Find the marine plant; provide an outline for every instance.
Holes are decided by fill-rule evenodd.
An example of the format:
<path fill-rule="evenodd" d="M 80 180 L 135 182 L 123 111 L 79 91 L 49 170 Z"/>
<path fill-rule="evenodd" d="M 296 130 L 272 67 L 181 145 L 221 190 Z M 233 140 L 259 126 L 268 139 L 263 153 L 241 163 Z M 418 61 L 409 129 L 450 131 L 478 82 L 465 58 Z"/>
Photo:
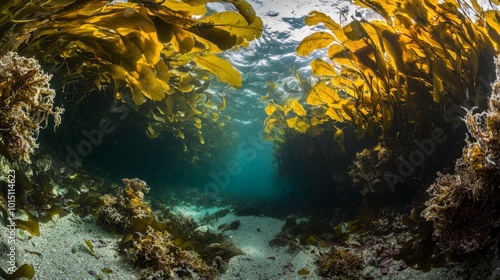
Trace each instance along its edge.
<path fill-rule="evenodd" d="M 49 82 L 51 77 L 42 70 L 37 60 L 21 56 L 14 52 L 9 52 L 0 56 L 0 153 L 2 157 L 0 161 L 3 171 L 7 167 L 10 174 L 2 174 L 0 184 L 0 215 L 6 226 L 29 232 L 33 236 L 40 236 L 39 223 L 51 220 L 53 216 L 62 213 L 62 207 L 56 205 L 52 191 L 52 186 L 48 181 L 41 184 L 35 184 L 23 173 L 22 168 L 31 163 L 32 156 L 38 145 L 37 140 L 40 130 L 49 126 L 49 118 L 53 117 L 54 128 L 60 125 L 63 109 L 54 106 L 55 91 L 50 88 Z M 35 273 L 33 267 L 28 264 L 24 264 L 11 274 L 0 269 L 0 276 L 5 279 L 17 279 L 23 277 L 31 279 Z M 6 205 L 15 200 L 15 211 Z"/>
<path fill-rule="evenodd" d="M 442 248 L 453 250 L 459 253 L 469 253 L 486 247 L 491 244 L 498 244 L 499 240 L 498 232 L 500 228 L 500 189 L 498 188 L 500 159 L 500 80 L 499 69 L 497 65 L 497 80 L 494 85 L 489 101 L 488 109 L 479 113 L 474 113 L 474 108 L 468 111 L 465 122 L 473 139 L 467 139 L 467 144 L 463 151 L 463 156 L 456 161 L 455 174 L 438 174 L 438 178 L 427 190 L 430 196 L 426 204 L 426 208 L 422 214 L 425 219 L 432 222 L 434 230 L 433 235 Z"/>
<path fill-rule="evenodd" d="M 11 161 L 31 163 L 30 157 L 38 146 L 36 140 L 39 134 L 41 128 L 46 128 L 49 124 L 49 117 L 54 117 L 54 128 L 58 126 L 61 122 L 61 114 L 64 110 L 58 107 L 54 107 L 55 90 L 51 89 L 49 83 L 51 76 L 45 73 L 35 59 L 23 57 L 14 52 L 9 52 L 0 57 L 0 134 L 1 140 L 7 151 L 8 159 Z"/>
<path fill-rule="evenodd" d="M 45 223 L 51 221 L 55 216 L 63 214 L 63 208 L 57 196 L 53 191 L 53 185 L 45 178 L 42 180 L 36 176 L 29 177 L 19 169 L 15 169 L 16 163 L 7 161 L 8 158 L 12 158 L 6 150 L 1 153 L 3 157 L 0 157 L 0 169 L 10 171 L 6 174 L 1 174 L 0 187 L 0 219 L 5 226 L 12 232 L 21 231 L 29 233 L 33 237 L 40 236 L 40 223 Z M 16 271 L 12 271 L 13 265 L 9 269 L 10 274 L 0 268 L 0 277 L 3 279 L 15 279 L 26 278 L 30 279 L 34 277 L 35 273 L 33 266 L 26 264 L 20 265 L 16 262 L 15 266 L 19 266 Z"/>
<path fill-rule="evenodd" d="M 144 201 L 144 193 L 148 192 L 149 188 L 145 182 L 138 179 L 122 179 L 123 183 L 125 184 L 125 188 L 117 188 L 115 195 L 106 194 L 101 197 L 103 204 L 100 210 L 100 219 L 103 219 L 106 224 L 112 227 L 112 229 L 122 233 L 130 231 L 133 229 L 138 230 L 144 229 L 146 226 L 154 220 L 154 215 L 150 208 Z"/>
<path fill-rule="evenodd" d="M 360 270 L 364 267 L 363 258 L 361 255 L 340 248 L 335 246 L 331 246 L 333 247 L 327 252 L 323 253 L 320 257 L 317 262 L 319 267 L 319 275 L 323 277 L 327 277 L 329 279 L 357 279 L 361 278 Z"/>
<path fill-rule="evenodd" d="M 276 141 L 276 143 L 285 143 L 287 138 L 296 132 L 307 135 L 314 138 L 326 133 L 332 130 L 334 140 L 337 144 L 337 154 L 341 154 L 345 152 L 345 148 L 343 144 L 344 133 L 343 129 L 335 126 L 330 128 L 322 124 L 327 121 L 316 117 L 321 116 L 325 113 L 321 108 L 315 108 L 309 111 L 309 116 L 302 102 L 303 96 L 308 95 L 311 87 L 309 82 L 305 81 L 298 75 L 296 75 L 300 88 L 298 93 L 292 94 L 287 88 L 286 83 L 282 94 L 278 93 L 278 85 L 273 83 L 268 82 L 268 94 L 261 99 L 261 101 L 268 101 L 265 110 L 267 117 L 264 123 L 264 138 L 268 141 Z"/>
<path fill-rule="evenodd" d="M 214 268 L 207 265 L 204 261 L 199 258 L 198 254 L 192 251 L 188 251 L 174 244 L 172 236 L 166 231 L 156 231 L 150 227 L 147 228 L 146 235 L 133 243 L 133 247 L 128 252 L 129 256 L 132 258 L 133 262 L 143 267 L 141 270 L 143 277 L 154 279 L 209 279 L 213 278 L 216 272 Z"/>
<path fill-rule="evenodd" d="M 265 109 L 267 116 L 264 122 L 264 139 L 274 143 L 275 155 L 280 173 L 285 174 L 301 184 L 319 186 L 332 186 L 332 176 L 338 179 L 343 176 L 345 165 L 341 162 L 348 161 L 354 155 L 346 153 L 347 149 L 345 143 L 349 143 L 353 137 L 351 129 L 338 126 L 333 126 L 329 123 L 315 123 L 319 120 L 313 116 L 310 122 L 303 101 L 311 89 L 311 79 L 304 78 L 302 74 L 295 72 L 292 82 L 280 84 L 269 81 L 267 85 L 268 93 L 260 99 L 268 104 Z M 297 125 L 303 127 L 298 131 L 289 125 Z M 310 113 L 315 114 L 322 111 L 314 109 Z M 312 121 L 315 126 L 310 126 Z M 349 141 L 343 141 L 347 137 Z"/>
<path fill-rule="evenodd" d="M 76 1 L 8 1 L 0 7 L 2 18 L 1 30 L 3 45 L 0 53 L 10 49 L 16 49 L 21 53 L 35 56 L 60 79 L 58 83 L 67 94 L 77 84 L 82 86 L 76 93 L 86 88 L 111 91 L 116 99 L 137 105 L 148 103 L 142 111 L 149 119 L 146 132 L 149 137 L 156 138 L 163 131 L 168 131 L 183 140 L 186 134 L 194 134 L 200 143 L 204 144 L 202 128 L 206 122 L 217 122 L 220 126 L 224 125 L 218 113 L 226 107 L 224 94 L 207 92 L 212 73 L 223 82 L 237 88 L 241 87 L 241 75 L 229 62 L 216 55 L 222 51 L 241 46 L 247 46 L 252 39 L 259 37 L 263 24 L 247 1 L 223 0 L 189 1 L 130 1 L 125 3 L 102 0 Z M 211 2 L 226 2 L 232 10 L 207 14 L 206 4 Z"/>
<path fill-rule="evenodd" d="M 370 177 L 374 179 L 363 192 L 380 193 L 388 189 L 385 174 L 388 170 L 396 174 L 401 159 L 405 159 L 415 149 L 415 141 L 430 138 L 433 130 L 442 129 L 448 137 L 459 142 L 462 138 L 451 118 L 463 117 L 462 107 L 469 108 L 475 105 L 483 109 L 486 105 L 486 96 L 490 91 L 491 73 L 494 69 L 493 58 L 499 51 L 500 38 L 497 32 L 500 12 L 493 10 L 485 10 L 473 0 L 472 5 L 456 0 L 441 2 L 436 0 L 420 1 L 413 0 L 397 1 L 358 0 L 353 3 L 364 9 L 369 8 L 379 19 L 367 20 L 355 17 L 349 23 L 342 25 L 320 11 L 312 11 L 305 19 L 305 24 L 323 29 L 304 38 L 297 48 L 297 55 L 308 56 L 318 50 L 326 52 L 327 58 L 315 58 L 310 65 L 315 82 L 302 97 L 268 100 L 266 111 L 268 117 L 265 121 L 265 138 L 279 146 L 285 141 L 295 141 L 292 131 L 305 137 L 317 138 L 331 135 L 330 141 L 338 147 L 337 153 L 351 155 L 365 147 L 367 152 L 358 154 L 358 158 L 350 168 L 350 177 L 362 184 Z M 388 149 L 391 156 L 387 165 L 379 164 L 380 168 L 361 165 L 372 161 L 367 158 L 369 150 L 375 150 L 381 147 Z M 434 172 L 437 165 L 427 164 L 419 167 L 423 177 Z M 372 139 L 354 146 L 354 152 L 346 149 L 345 143 L 351 143 L 351 139 Z M 447 150 L 442 156 L 457 154 L 461 151 Z M 440 151 L 430 155 L 436 158 L 441 156 Z"/>
<path fill-rule="evenodd" d="M 371 149 L 364 149 L 356 154 L 356 159 L 349 167 L 349 175 L 351 178 L 354 186 L 361 188 L 361 193 L 365 195 L 371 193 L 377 193 L 389 190 L 385 187 L 387 183 L 384 178 L 384 172 L 387 170 L 396 170 L 399 153 L 394 149 L 389 149 L 380 143 Z"/>
<path fill-rule="evenodd" d="M 460 1 L 441 2 L 432 0 L 421 2 L 413 0 L 403 1 L 369 1 L 359 0 L 354 3 L 362 8 L 369 8 L 379 15 L 381 19 L 371 21 L 355 19 L 343 27 L 324 13 L 313 11 L 305 19 L 306 25 L 323 25 L 327 29 L 306 36 L 297 48 L 297 54 L 305 56 L 318 49 L 327 48 L 328 60 L 317 58 L 311 64 L 312 73 L 318 77 L 318 81 L 307 95 L 303 104 L 293 100 L 281 108 L 270 102 L 265 110 L 271 114 L 277 108 L 284 112 L 286 127 L 311 135 L 321 133 L 324 123 L 336 128 L 340 138 L 342 127 L 348 124 L 355 128 L 357 138 L 361 138 L 366 134 L 388 141 L 410 141 L 416 138 L 427 136 L 432 128 L 442 124 L 444 109 L 456 104 L 462 105 L 487 89 L 487 84 L 480 84 L 481 79 L 488 81 L 489 70 L 493 69 L 492 58 L 498 52 L 497 11 L 483 11 L 479 5 L 468 6 Z M 475 23 L 466 13 L 466 9 L 478 17 Z M 296 114 L 288 117 L 286 113 L 291 110 Z M 273 131 L 270 136 L 278 135 L 281 131 Z"/>
<path fill-rule="evenodd" d="M 20 267 L 14 272 L 10 274 L 9 274 L 2 269 L 4 268 L 0 268 L 0 277 L 7 280 L 13 280 L 23 278 L 31 279 L 35 276 L 35 272 L 32 266 L 27 264 L 25 264 Z"/>

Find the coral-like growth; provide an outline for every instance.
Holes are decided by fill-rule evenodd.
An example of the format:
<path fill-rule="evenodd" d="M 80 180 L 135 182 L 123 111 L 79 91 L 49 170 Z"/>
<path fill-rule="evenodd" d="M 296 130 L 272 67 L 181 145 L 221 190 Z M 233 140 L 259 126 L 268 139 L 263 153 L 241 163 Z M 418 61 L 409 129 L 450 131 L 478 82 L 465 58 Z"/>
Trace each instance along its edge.
<path fill-rule="evenodd" d="M 57 127 L 61 121 L 61 114 L 64 110 L 53 106 L 55 94 L 54 90 L 50 89 L 49 81 L 51 77 L 43 72 L 38 63 L 35 59 L 22 57 L 13 52 L 10 52 L 0 58 L 0 135 L 5 145 L 14 159 L 20 159 L 31 164 L 30 156 L 38 146 L 36 142 L 40 128 L 47 128 L 49 121 L 49 116 L 54 116 L 54 126 Z"/>
<path fill-rule="evenodd" d="M 104 205 L 101 209 L 102 218 L 115 229 L 124 232 L 128 232 L 132 227 L 134 220 L 154 216 L 148 205 L 143 201 L 144 197 L 144 193 L 149 191 L 149 188 L 145 182 L 138 179 L 124 179 L 122 180 L 126 187 L 117 189 L 115 196 L 109 195 L 107 194 L 101 197 Z"/>
<path fill-rule="evenodd" d="M 388 185 L 384 178 L 385 174 L 385 171 L 392 170 L 396 170 L 397 168 L 398 153 L 395 148 L 390 149 L 379 143 L 374 149 L 366 149 L 356 154 L 356 159 L 349 168 L 349 175 L 352 179 L 354 185 L 362 187 L 362 194 L 375 193 L 380 193 L 386 190 Z"/>
<path fill-rule="evenodd" d="M 440 174 L 436 181 L 428 190 L 431 197 L 426 203 L 427 207 L 423 213 L 424 217 L 434 223 L 434 237 L 443 248 L 455 250 L 459 252 L 470 252 L 487 246 L 498 237 L 497 233 L 500 228 L 500 189 L 498 185 L 500 177 L 500 78 L 497 74 L 497 81 L 489 101 L 489 107 L 487 111 L 474 114 L 472 110 L 468 112 L 466 122 L 468 129 L 476 142 L 468 141 L 463 153 L 463 157 L 456 161 L 455 174 Z"/>
<path fill-rule="evenodd" d="M 318 261 L 319 269 L 319 275 L 325 277 L 329 279 L 360 279 L 360 271 L 363 267 L 364 262 L 362 256 L 336 247 L 332 247 L 331 250 L 323 254 Z"/>
<path fill-rule="evenodd" d="M 146 234 L 143 238 L 138 239 L 133 242 L 133 247 L 128 252 L 129 255 L 136 264 L 140 264 L 143 267 L 142 272 L 143 276 L 148 279 L 212 279 L 216 271 L 214 268 L 210 267 L 201 259 L 197 253 L 191 251 L 187 251 L 174 244 L 172 235 L 165 231 L 157 231 L 150 227 L 148 227 Z"/>

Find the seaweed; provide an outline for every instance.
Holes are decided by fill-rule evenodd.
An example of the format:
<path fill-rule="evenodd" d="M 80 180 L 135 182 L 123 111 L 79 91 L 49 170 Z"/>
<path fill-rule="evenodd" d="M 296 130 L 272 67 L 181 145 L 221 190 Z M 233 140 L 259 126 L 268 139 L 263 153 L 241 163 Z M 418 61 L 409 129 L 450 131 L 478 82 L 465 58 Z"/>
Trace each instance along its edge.
<path fill-rule="evenodd" d="M 88 249 L 88 252 L 93 256 L 97 258 L 98 258 L 94 250 L 94 247 L 91 241 L 86 239 L 84 239 L 84 241 Z"/>
<path fill-rule="evenodd" d="M 50 72 L 58 77 L 56 88 L 62 89 L 66 96 L 65 102 L 77 106 L 83 94 L 100 91 L 110 92 L 115 100 L 135 108 L 143 103 L 140 115 L 146 118 L 145 131 L 149 138 L 158 138 L 162 132 L 167 132 L 181 140 L 186 148 L 205 144 L 204 132 L 209 131 L 207 124 L 212 122 L 221 127 L 225 125 L 220 115 L 226 104 L 224 92 L 214 94 L 206 91 L 213 76 L 217 77 L 220 81 L 239 89 L 242 84 L 241 74 L 227 61 L 217 56 L 219 52 L 241 46 L 248 46 L 249 42 L 260 36 L 263 23 L 246 1 L 222 1 L 233 7 L 225 11 L 208 14 L 206 4 L 213 1 L 196 2 L 167 0 L 160 3 L 148 1 L 134 1 L 122 3 L 100 0 L 96 1 L 81 1 L 77 3 L 33 1 L 29 3 L 16 1 L 8 1 L 0 7 L 3 21 L 0 25 L 2 45 L 0 53 L 15 50 L 26 55 L 37 57 Z M 55 44 L 54 35 L 59 39 Z M 50 13 L 50 21 L 45 20 Z"/>
<path fill-rule="evenodd" d="M 340 248 L 333 246 L 327 253 L 322 253 L 320 257 L 317 261 L 319 268 L 319 275 L 331 279 L 357 279 L 361 278 L 360 272 L 364 265 L 362 256 Z"/>
<path fill-rule="evenodd" d="M 30 265 L 28 264 L 24 264 L 11 274 L 9 274 L 2 269 L 1 267 L 0 270 L 0 277 L 7 280 L 12 280 L 22 278 L 26 278 L 31 279 L 35 276 L 35 272 L 34 268 Z"/>
<path fill-rule="evenodd" d="M 455 104 L 462 105 L 463 100 L 474 96 L 485 86 L 474 83 L 478 78 L 489 79 L 486 72 L 494 66 L 489 61 L 496 53 L 494 46 L 498 43 L 492 35 L 490 26 L 478 26 L 461 11 L 460 3 L 453 1 L 444 3 L 405 1 L 405 6 L 395 2 L 361 1 L 355 2 L 358 6 L 369 7 L 386 19 L 369 21 L 355 19 L 345 26 L 341 26 L 325 14 L 317 11 L 311 12 L 304 22 L 309 25 L 325 24 L 327 31 L 319 31 L 303 39 L 297 48 L 298 55 L 308 55 L 316 49 L 328 47 L 328 55 L 332 62 L 316 59 L 311 64 L 312 72 L 321 78 L 313 87 L 306 100 L 308 112 L 315 108 L 322 108 L 323 116 L 319 118 L 334 124 L 348 123 L 356 129 L 358 138 L 367 134 L 388 141 L 394 141 L 398 133 L 413 134 L 417 137 L 427 136 L 434 125 L 442 122 L 443 108 Z M 420 4 L 422 15 L 413 13 L 404 7 Z M 490 12 L 484 17 L 496 24 Z M 453 30 L 453 37 L 449 30 Z"/>
<path fill-rule="evenodd" d="M 497 11 L 479 11 L 458 1 L 439 2 L 435 1 L 419 2 L 415 0 L 395 1 L 361 1 L 354 1 L 360 7 L 369 8 L 383 18 L 371 21 L 355 18 L 343 27 L 321 11 L 312 11 L 305 19 L 306 25 L 317 26 L 321 29 L 304 38 L 296 50 L 298 55 L 308 56 L 315 50 L 327 49 L 328 59 L 316 58 L 310 64 L 316 82 L 296 95 L 278 90 L 277 84 L 268 83 L 268 93 L 262 100 L 268 103 L 265 112 L 268 116 L 264 123 L 264 136 L 266 140 L 274 142 L 279 165 L 288 171 L 304 159 L 296 159 L 305 151 L 311 154 L 317 151 L 339 155 L 350 155 L 372 143 L 367 151 L 383 148 L 394 150 L 389 153 L 393 159 L 402 156 L 414 143 L 430 137 L 435 129 L 442 129 L 454 140 L 459 140 L 459 133 L 451 133 L 460 125 L 449 121 L 449 111 L 463 117 L 463 111 L 454 108 L 477 106 L 483 109 L 486 105 L 485 97 L 490 89 L 491 73 L 494 69 L 493 58 L 498 52 L 499 39 L 495 30 L 498 25 Z M 371 177 L 376 180 L 362 192 L 384 192 L 383 174 L 396 168 L 391 160 L 385 167 L 358 166 L 357 170 L 350 169 L 356 183 L 364 183 Z M 333 150 L 311 142 L 322 142 L 317 138 L 329 138 Z M 303 146 L 298 145 L 301 137 L 315 139 Z M 371 139 L 349 147 L 350 140 Z M 328 158 L 322 162 L 334 166 L 335 159 Z M 405 7 L 418 6 L 421 15 Z M 478 15 L 474 19 L 468 15 Z M 333 167 L 329 172 L 337 172 Z"/>
<path fill-rule="evenodd" d="M 20 56 L 14 52 L 8 52 L 0 57 L 0 78 L 2 82 L 0 85 L 0 135 L 4 152 L 3 153 L 10 162 L 16 161 L 22 161 L 27 163 L 31 163 L 30 156 L 38 146 L 36 140 L 41 128 L 47 127 L 49 123 L 49 117 L 54 117 L 54 127 L 57 127 L 61 121 L 61 114 L 65 111 L 58 107 L 54 107 L 54 103 L 55 91 L 51 89 L 49 82 L 52 77 L 44 72 L 36 59 Z"/>
<path fill-rule="evenodd" d="M 491 244 L 498 244 L 498 230 L 500 226 L 500 206 L 498 182 L 499 178 L 500 155 L 499 136 L 500 120 L 499 116 L 500 108 L 500 79 L 498 61 L 497 62 L 497 81 L 494 83 L 487 110 L 479 113 L 474 113 L 475 108 L 468 111 L 465 121 L 472 139 L 466 138 L 467 144 L 463 150 L 463 156 L 456 161 L 454 173 L 450 174 L 439 173 L 437 178 L 427 191 L 430 196 L 426 203 L 426 208 L 422 214 L 425 219 L 433 223 L 433 236 L 441 247 L 461 254 L 474 252 L 487 247 Z"/>

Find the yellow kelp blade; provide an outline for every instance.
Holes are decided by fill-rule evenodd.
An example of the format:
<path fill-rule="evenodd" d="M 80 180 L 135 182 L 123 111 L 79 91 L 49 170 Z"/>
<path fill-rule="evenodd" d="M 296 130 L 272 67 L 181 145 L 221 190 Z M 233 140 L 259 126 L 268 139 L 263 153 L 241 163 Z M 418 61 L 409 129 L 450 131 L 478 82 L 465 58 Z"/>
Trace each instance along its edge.
<path fill-rule="evenodd" d="M 181 129 L 178 129 L 177 131 L 179 138 L 184 139 L 185 139 L 185 136 Z"/>
<path fill-rule="evenodd" d="M 302 105 L 297 101 L 299 100 L 294 99 L 291 103 L 291 105 L 290 105 L 293 112 L 299 116 L 306 116 L 306 111 Z"/>
<path fill-rule="evenodd" d="M 16 227 L 19 229 L 25 230 L 29 232 L 31 235 L 35 236 L 39 236 L 40 234 L 39 223 L 35 221 L 24 220 L 16 219 Z"/>
<path fill-rule="evenodd" d="M 454 73 L 452 71 L 447 65 L 447 61 L 442 58 L 439 57 L 435 59 L 432 69 L 433 69 L 433 74 L 438 76 L 442 81 L 446 83 L 450 86 L 452 87 L 459 88 L 461 84 L 461 82 L 458 76 Z"/>
<path fill-rule="evenodd" d="M 316 25 L 321 23 L 325 25 L 330 31 L 332 31 L 338 41 L 342 42 L 346 40 L 347 39 L 344 34 L 343 30 L 340 24 L 337 23 L 324 13 L 317 11 L 313 11 L 309 13 L 309 15 L 304 19 L 305 23 L 310 26 L 312 25 Z"/>
<path fill-rule="evenodd" d="M 407 68 L 403 59 L 403 50 L 402 43 L 400 40 L 400 35 L 387 30 L 382 31 L 382 36 L 385 48 L 391 56 L 391 59 L 395 64 L 397 70 L 403 73 L 407 73 Z"/>
<path fill-rule="evenodd" d="M 204 5 L 211 2 L 220 2 L 220 0 L 180 0 L 183 2 L 190 5 L 191 6 L 197 6 Z M 170 2 L 174 1 L 176 0 L 167 0 Z"/>
<path fill-rule="evenodd" d="M 331 107 L 327 109 L 328 110 L 324 113 L 334 121 L 339 122 L 343 122 L 346 120 L 340 115 L 341 113 L 342 108 L 343 107 L 339 106 L 340 108 Z"/>
<path fill-rule="evenodd" d="M 147 130 L 146 128 L 146 133 L 149 138 L 152 139 L 153 139 L 157 138 L 160 134 L 160 133 L 155 131 L 151 123 L 149 123 Z"/>
<path fill-rule="evenodd" d="M 335 128 L 336 130 L 333 136 L 334 141 L 338 143 L 340 146 L 343 143 L 344 139 L 344 133 L 343 129 L 336 127 Z"/>
<path fill-rule="evenodd" d="M 437 75 L 433 75 L 433 101 L 439 104 L 443 105 L 445 100 L 444 99 L 444 88 L 443 84 L 441 80 Z"/>
<path fill-rule="evenodd" d="M 165 118 L 158 116 L 153 113 L 152 114 L 154 120 L 159 122 L 166 123 L 166 122 Z"/>
<path fill-rule="evenodd" d="M 162 100 L 165 96 L 165 92 L 169 89 L 168 84 L 162 81 L 157 79 L 156 74 L 152 68 L 146 66 L 138 65 L 139 71 L 139 76 L 138 81 L 142 88 L 142 93 L 149 99 L 154 101 L 158 101 Z"/>
<path fill-rule="evenodd" d="M 202 5 L 205 5 L 211 2 L 227 2 L 233 4 L 234 6 L 246 20 L 248 24 L 252 24 L 255 20 L 256 19 L 256 15 L 255 11 L 251 5 L 247 2 L 243 0 L 180 0 L 183 2 L 193 7 L 191 8 L 200 7 L 205 7 Z M 177 1 L 170 0 L 167 2 L 171 2 L 178 3 Z"/>
<path fill-rule="evenodd" d="M 333 67 L 332 64 L 326 62 L 321 59 L 318 58 L 311 62 L 311 68 L 312 72 L 314 75 L 331 76 L 337 76 L 338 74 Z"/>
<path fill-rule="evenodd" d="M 287 125 L 288 127 L 296 130 L 301 133 L 306 133 L 307 130 L 310 126 L 308 122 L 305 121 L 308 119 L 298 117 L 295 117 L 287 119 Z"/>
<path fill-rule="evenodd" d="M 228 84 L 238 89 L 242 87 L 242 79 L 241 75 L 228 61 L 211 54 L 206 55 L 197 55 L 193 56 L 193 61 L 199 66 L 204 69 L 209 71 L 218 77 L 220 81 Z"/>
<path fill-rule="evenodd" d="M 248 24 L 251 24 L 257 19 L 255 10 L 253 8 L 249 3 L 243 0 L 225 0 L 225 2 L 229 2 L 233 4 L 235 7 L 246 20 Z"/>
<path fill-rule="evenodd" d="M 13 22 L 18 23 L 25 23 L 30 22 L 37 21 L 42 17 L 46 17 L 50 15 L 54 11 L 51 9 L 43 6 L 37 5 L 28 5 L 13 15 L 10 20 Z M 7 2 L 9 1 L 5 0 L 3 0 Z"/>
<path fill-rule="evenodd" d="M 305 56 L 309 55 L 313 51 L 319 49 L 324 48 L 328 46 L 335 41 L 335 37 L 331 34 L 327 32 L 316 32 L 304 38 L 296 49 L 297 54 L 301 56 Z"/>
<path fill-rule="evenodd" d="M 311 90 L 306 100 L 306 103 L 313 106 L 318 105 L 335 103 L 340 101 L 340 98 L 337 92 L 332 88 L 321 81 L 321 82 L 317 83 Z"/>
<path fill-rule="evenodd" d="M 207 51 L 214 53 L 218 53 L 224 50 L 229 49 L 237 45 L 237 37 L 230 34 L 231 33 L 218 27 L 208 28 L 203 29 L 199 28 L 193 29 L 188 30 L 193 34 L 197 41 L 201 42 L 205 46 Z"/>
<path fill-rule="evenodd" d="M 392 123 L 394 119 L 394 111 L 393 107 L 390 103 L 390 102 L 386 100 L 382 100 L 379 104 L 382 110 L 382 122 L 383 128 L 385 132 L 389 131 L 392 125 Z"/>
<path fill-rule="evenodd" d="M 298 117 L 292 117 L 294 118 L 289 118 L 285 121 L 287 121 L 287 126 L 290 128 L 295 128 L 297 123 L 299 119 Z"/>
<path fill-rule="evenodd" d="M 125 81 L 127 82 L 128 86 L 131 90 L 132 94 L 132 99 L 134 103 L 138 105 L 142 104 L 147 101 L 146 100 L 143 93 L 143 90 L 140 84 L 137 80 L 138 76 L 137 72 L 133 72 L 129 73 L 125 73 Z"/>
<path fill-rule="evenodd" d="M 201 129 L 202 127 L 202 123 L 201 119 L 196 117 L 194 120 L 195 120 L 194 124 L 193 124 L 196 128 Z"/>
<path fill-rule="evenodd" d="M 274 113 L 277 109 L 277 107 L 274 101 L 272 100 L 271 99 L 268 103 L 268 104 L 265 109 L 266 114 L 269 116 L 273 115 Z"/>
<path fill-rule="evenodd" d="M 247 21 L 241 14 L 231 11 L 226 11 L 224 12 L 216 13 L 208 16 L 200 20 L 201 23 L 209 24 L 219 29 L 225 30 L 231 34 L 231 35 L 236 37 L 236 44 L 241 45 L 245 45 L 245 43 L 250 41 L 261 36 L 262 29 L 263 27 L 263 23 L 261 19 L 257 17 L 250 25 Z M 203 29 L 202 32 L 206 32 Z"/>
<path fill-rule="evenodd" d="M 102 9 L 101 14 L 103 15 L 96 15 L 84 21 L 89 24 L 94 24 L 99 27 L 114 30 L 122 37 L 126 37 L 139 48 L 147 63 L 156 64 L 160 58 L 160 53 L 163 48 L 163 44 L 160 43 L 156 34 L 156 29 L 153 22 L 147 13 L 147 9 L 140 5 L 129 3 L 121 3 L 108 6 Z M 123 13 L 127 9 L 131 11 L 128 13 Z"/>
<path fill-rule="evenodd" d="M 220 96 L 222 101 L 221 100 L 221 104 L 216 108 L 220 111 L 224 110 L 226 107 L 226 100 L 224 96 L 225 95 L 222 95 Z"/>
<path fill-rule="evenodd" d="M 208 3 L 209 2 L 215 2 L 213 1 L 197 1 L 200 2 L 206 2 L 204 3 L 196 4 L 189 3 L 186 1 L 181 1 L 183 2 L 172 0 L 168 0 L 166 1 L 162 1 L 162 5 L 170 9 L 171 10 L 182 13 L 183 15 L 192 17 L 193 15 L 197 16 L 196 15 L 200 16 L 204 15 L 207 11 L 206 7 L 204 5 Z"/>
<path fill-rule="evenodd" d="M 1 267 L 0 270 L 0 276 L 4 279 L 8 280 L 21 279 L 28 278 L 26 279 L 31 279 L 33 278 L 35 274 L 35 270 L 32 266 L 28 264 L 24 264 L 11 274 L 9 274 L 2 269 Z"/>
<path fill-rule="evenodd" d="M 175 50 L 181 53 L 186 53 L 191 51 L 195 45 L 195 41 L 193 35 L 189 32 L 185 30 L 182 28 L 176 26 L 172 26 L 171 29 L 173 35 L 170 41 Z"/>
<path fill-rule="evenodd" d="M 315 137 L 320 136 L 324 131 L 324 129 L 325 128 L 312 126 L 307 129 L 307 135 L 311 137 Z"/>

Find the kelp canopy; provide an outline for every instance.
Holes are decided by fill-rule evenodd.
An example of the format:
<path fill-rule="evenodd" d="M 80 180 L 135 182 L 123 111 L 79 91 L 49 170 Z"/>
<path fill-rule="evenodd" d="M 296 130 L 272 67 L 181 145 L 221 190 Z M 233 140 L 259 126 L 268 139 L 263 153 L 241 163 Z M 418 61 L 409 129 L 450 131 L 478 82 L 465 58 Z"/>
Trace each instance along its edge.
<path fill-rule="evenodd" d="M 130 1 L 125 3 L 111 2 L 104 0 L 69 0 L 36 1 L 5 1 L 0 6 L 0 31 L 1 37 L 0 54 L 14 50 L 25 56 L 34 56 L 58 78 L 57 84 L 66 90 L 76 82 L 80 88 L 106 89 L 113 92 L 116 99 L 139 105 L 147 103 L 146 110 L 150 122 L 146 132 L 150 138 L 157 138 L 162 130 L 168 130 L 183 140 L 186 132 L 199 138 L 200 144 L 204 144 L 202 122 L 219 122 L 219 111 L 225 109 L 225 98 L 221 92 L 214 101 L 213 94 L 206 91 L 210 81 L 210 73 L 215 75 L 223 82 L 237 88 L 242 86 L 241 75 L 229 62 L 217 56 L 219 52 L 240 46 L 245 47 L 254 39 L 260 36 L 263 23 L 247 2 L 238 0 Z M 210 2 L 225 2 L 231 10 L 209 14 L 206 5 Z"/>
<path fill-rule="evenodd" d="M 344 27 L 325 14 L 318 11 L 312 11 L 305 19 L 306 25 L 324 25 L 325 29 L 304 38 L 297 48 L 298 55 L 305 56 L 316 50 L 327 48 L 328 60 L 317 58 L 311 64 L 312 72 L 318 81 L 303 98 L 289 98 L 285 100 L 270 100 L 266 108 L 265 137 L 270 140 L 286 141 L 284 131 L 292 130 L 315 137 L 333 129 L 334 141 L 342 142 L 344 127 L 353 127 L 358 140 L 368 134 L 375 138 L 388 142 L 412 143 L 414 139 L 428 137 L 433 128 L 445 126 L 445 112 L 460 111 L 457 107 L 484 106 L 486 102 L 485 93 L 489 92 L 494 70 L 493 57 L 498 54 L 500 12 L 493 10 L 485 11 L 474 0 L 471 7 L 462 1 L 413 0 L 401 1 L 387 1 L 355 0 L 355 4 L 364 8 L 369 8 L 380 16 L 379 20 L 354 19 Z"/>

